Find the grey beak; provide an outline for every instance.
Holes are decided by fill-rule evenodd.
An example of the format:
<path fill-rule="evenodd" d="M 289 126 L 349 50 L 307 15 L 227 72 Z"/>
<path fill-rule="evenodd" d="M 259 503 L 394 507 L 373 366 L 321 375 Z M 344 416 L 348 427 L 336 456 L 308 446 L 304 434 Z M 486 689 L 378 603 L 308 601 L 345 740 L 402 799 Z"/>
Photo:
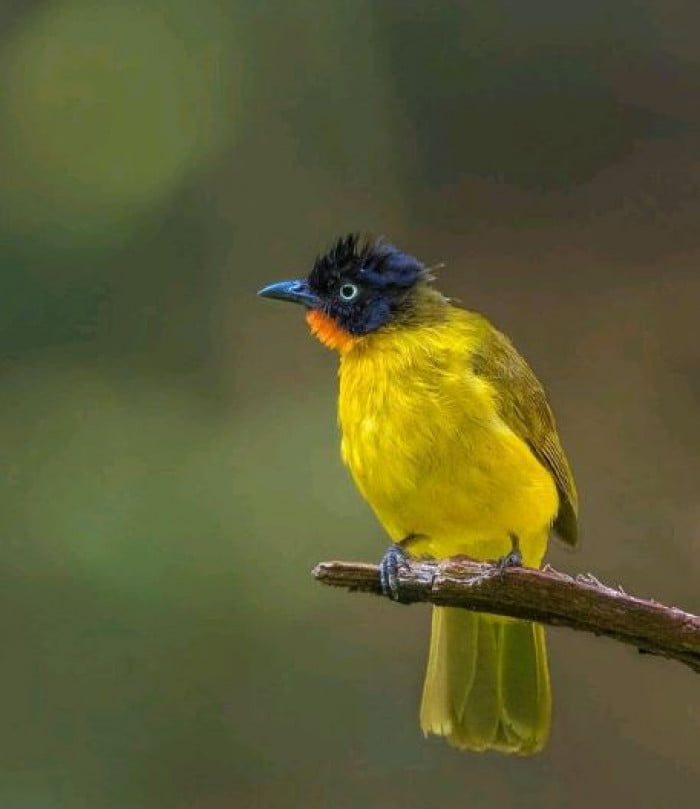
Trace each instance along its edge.
<path fill-rule="evenodd" d="M 274 299 L 289 301 L 304 305 L 309 308 L 313 307 L 319 304 L 320 300 L 317 295 L 310 290 L 308 283 L 304 280 L 289 280 L 275 283 L 264 287 L 258 291 L 258 296 Z"/>

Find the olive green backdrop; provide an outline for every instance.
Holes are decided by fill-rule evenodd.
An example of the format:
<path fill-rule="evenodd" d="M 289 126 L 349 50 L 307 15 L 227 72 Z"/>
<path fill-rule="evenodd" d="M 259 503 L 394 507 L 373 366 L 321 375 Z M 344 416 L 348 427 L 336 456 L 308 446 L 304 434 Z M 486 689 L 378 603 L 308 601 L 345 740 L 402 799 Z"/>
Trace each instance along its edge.
<path fill-rule="evenodd" d="M 441 289 L 489 315 L 516 341 L 548 387 L 581 491 L 583 542 L 575 555 L 553 547 L 549 561 L 569 571 L 589 571 L 628 590 L 700 611 L 700 339 L 700 66 L 697 4 L 681 0 L 289 2 L 6 0 L 0 9 L 0 593 L 0 806 L 9 809 L 105 809 L 581 807 L 690 805 L 700 786 L 700 680 L 690 671 L 604 640 L 564 631 L 549 632 L 555 708 L 551 745 L 535 760 L 459 754 L 417 730 L 417 706 L 427 644 L 429 610 L 321 589 L 308 575 L 320 558 L 380 559 L 387 541 L 339 462 L 334 412 L 335 358 L 309 339 L 300 311 L 255 299 L 260 284 L 301 273 L 334 236 L 353 228 L 383 234 L 440 269 Z"/>

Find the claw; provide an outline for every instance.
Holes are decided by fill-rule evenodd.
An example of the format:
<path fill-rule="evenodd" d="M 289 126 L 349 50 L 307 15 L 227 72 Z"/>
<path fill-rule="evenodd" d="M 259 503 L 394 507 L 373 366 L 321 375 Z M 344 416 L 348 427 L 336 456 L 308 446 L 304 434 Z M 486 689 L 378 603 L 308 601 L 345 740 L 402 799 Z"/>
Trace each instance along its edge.
<path fill-rule="evenodd" d="M 399 545 L 393 544 L 388 549 L 384 555 L 379 565 L 381 586 L 383 594 L 395 601 L 400 601 L 399 584 L 398 580 L 399 572 L 408 570 L 409 566 L 409 557 L 403 548 Z"/>
<path fill-rule="evenodd" d="M 508 567 L 521 567 L 523 563 L 522 555 L 519 544 L 519 540 L 517 536 L 511 533 L 512 550 L 508 553 L 494 562 L 501 573 Z"/>

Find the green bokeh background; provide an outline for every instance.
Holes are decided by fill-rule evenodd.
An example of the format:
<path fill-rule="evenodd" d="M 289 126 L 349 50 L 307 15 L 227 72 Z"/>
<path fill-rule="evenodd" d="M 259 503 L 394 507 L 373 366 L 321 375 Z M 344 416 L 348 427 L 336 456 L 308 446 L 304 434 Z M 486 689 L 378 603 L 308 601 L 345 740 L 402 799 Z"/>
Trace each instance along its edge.
<path fill-rule="evenodd" d="M 313 255 L 339 233 L 360 228 L 384 234 L 440 270 L 443 291 L 488 314 L 513 337 L 548 386 L 581 490 L 583 543 L 576 555 L 552 547 L 550 562 L 700 612 L 700 471 L 698 310 L 700 305 L 700 57 L 697 49 L 698 9 L 684 0 L 401 2 L 296 2 L 5 0 L 0 9 L 0 401 L 0 626 L 0 807 L 10 809 L 194 809 L 316 807 L 579 807 L 692 805 L 700 784 L 698 675 L 607 641 L 562 631 L 549 631 L 555 707 L 551 745 L 535 760 L 461 754 L 419 734 L 417 705 L 427 645 L 428 611 L 321 589 L 308 572 L 322 558 L 379 559 L 387 541 L 339 462 L 334 410 L 335 358 L 309 339 L 298 311 L 255 299 L 260 284 L 305 272 Z"/>

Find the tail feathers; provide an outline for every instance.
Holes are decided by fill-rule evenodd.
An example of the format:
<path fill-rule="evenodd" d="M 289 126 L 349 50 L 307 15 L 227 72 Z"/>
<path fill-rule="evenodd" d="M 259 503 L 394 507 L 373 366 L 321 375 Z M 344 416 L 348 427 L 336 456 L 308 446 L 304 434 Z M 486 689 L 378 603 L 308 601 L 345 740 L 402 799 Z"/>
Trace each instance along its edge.
<path fill-rule="evenodd" d="M 525 755 L 537 753 L 544 747 L 550 731 L 551 699 L 544 630 L 540 625 L 485 615 L 452 608 L 434 608 L 430 651 L 421 707 L 420 720 L 423 732 L 444 736 L 452 744 L 461 749 L 476 751 L 494 750 Z"/>

